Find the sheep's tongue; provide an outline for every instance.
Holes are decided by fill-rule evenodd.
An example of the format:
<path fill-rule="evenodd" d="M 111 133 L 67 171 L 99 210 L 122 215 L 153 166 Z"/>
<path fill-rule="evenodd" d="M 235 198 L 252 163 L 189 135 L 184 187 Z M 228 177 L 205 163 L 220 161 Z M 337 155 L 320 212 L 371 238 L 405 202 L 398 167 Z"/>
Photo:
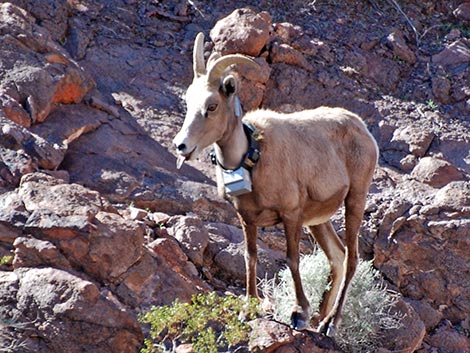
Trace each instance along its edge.
<path fill-rule="evenodd" d="M 181 155 L 177 157 L 176 165 L 177 169 L 180 169 L 184 162 L 185 162 L 186 158 L 186 157 Z"/>

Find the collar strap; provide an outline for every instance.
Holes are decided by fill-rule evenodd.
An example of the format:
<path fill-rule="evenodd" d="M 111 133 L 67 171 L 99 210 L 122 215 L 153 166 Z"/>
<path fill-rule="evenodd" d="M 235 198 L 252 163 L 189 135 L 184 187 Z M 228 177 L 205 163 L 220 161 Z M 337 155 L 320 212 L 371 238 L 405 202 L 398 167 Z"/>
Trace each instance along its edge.
<path fill-rule="evenodd" d="M 249 144 L 248 151 L 244 156 L 240 165 L 237 169 L 243 167 L 251 172 L 252 168 L 255 166 L 259 159 L 261 154 L 259 140 L 259 133 L 256 129 L 251 123 L 247 123 L 243 122 L 243 128 L 246 136 L 247 136 Z M 225 168 L 221 165 L 217 159 L 214 151 L 210 154 L 212 164 L 218 165 L 225 170 Z"/>

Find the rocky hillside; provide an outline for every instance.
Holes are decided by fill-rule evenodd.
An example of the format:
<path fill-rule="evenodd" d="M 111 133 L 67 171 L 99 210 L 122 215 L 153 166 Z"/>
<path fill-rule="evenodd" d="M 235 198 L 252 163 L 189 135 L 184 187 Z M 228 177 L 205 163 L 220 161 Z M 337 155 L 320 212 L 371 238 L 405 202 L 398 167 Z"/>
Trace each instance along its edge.
<path fill-rule="evenodd" d="M 169 304 L 176 298 L 187 300 L 195 293 L 211 290 L 242 292 L 244 275 L 243 240 L 232 206 L 217 197 L 212 168 L 206 158 L 176 171 L 171 140 L 183 120 L 185 109 L 182 97 L 192 78 L 192 46 L 196 34 L 202 30 L 210 40 L 205 51 L 240 52 L 256 57 L 263 69 L 256 73 L 239 73 L 242 83 L 241 99 L 245 109 L 264 107 L 286 112 L 327 105 L 344 107 L 361 115 L 380 145 L 380 159 L 368 200 L 361 240 L 361 257 L 373 260 L 392 288 L 403 295 L 399 310 L 406 314 L 405 326 L 391 334 L 381 352 L 470 352 L 470 154 L 470 2 L 462 0 L 440 1 L 395 0 L 343 1 L 240 1 L 162 1 L 21 0 L 0 3 L 0 299 L 0 352 L 138 352 L 145 333 L 135 317 L 152 305 Z M 275 324 L 266 322 L 267 338 L 260 347 L 266 352 L 322 352 L 332 348 L 332 342 L 316 337 L 276 332 Z M 271 276 L 283 266 L 284 238 L 279 228 L 261 231 L 259 274 Z M 334 220 L 340 234 L 344 230 L 340 213 Z M 307 239 L 301 250 L 312 251 Z"/>

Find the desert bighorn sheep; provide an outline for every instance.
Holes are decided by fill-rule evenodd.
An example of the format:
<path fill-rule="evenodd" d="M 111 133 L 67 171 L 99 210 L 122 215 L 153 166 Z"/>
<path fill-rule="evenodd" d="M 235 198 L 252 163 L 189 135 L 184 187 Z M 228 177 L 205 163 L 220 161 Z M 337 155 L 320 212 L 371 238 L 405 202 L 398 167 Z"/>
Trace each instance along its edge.
<path fill-rule="evenodd" d="M 293 328 L 304 329 L 309 323 L 309 303 L 304 293 L 299 273 L 299 243 L 303 225 L 308 228 L 328 258 L 331 266 L 331 288 L 325 295 L 320 308 L 317 330 L 331 335 L 341 320 L 341 314 L 348 288 L 358 263 L 358 233 L 363 217 L 366 198 L 378 157 L 377 144 L 360 117 L 344 109 L 323 107 L 289 114 L 283 114 L 268 110 L 257 110 L 246 113 L 242 121 L 237 95 L 237 83 L 235 77 L 225 72 L 232 64 L 246 64 L 260 68 L 254 60 L 239 54 L 209 58 L 207 70 L 204 63 L 203 50 L 204 35 L 200 32 L 196 38 L 193 56 L 194 80 L 186 92 L 187 112 L 182 128 L 173 141 L 179 154 L 178 167 L 186 160 L 193 160 L 205 148 L 213 143 L 219 170 L 236 170 L 243 165 L 251 178 L 252 190 L 232 197 L 240 218 L 245 238 L 246 285 L 248 295 L 257 296 L 256 275 L 257 251 L 257 228 L 283 223 L 287 241 L 287 263 L 292 273 L 297 301 L 291 317 Z M 330 218 L 344 202 L 345 208 L 345 246 L 334 230 Z M 254 139 L 260 158 L 251 158 Z"/>

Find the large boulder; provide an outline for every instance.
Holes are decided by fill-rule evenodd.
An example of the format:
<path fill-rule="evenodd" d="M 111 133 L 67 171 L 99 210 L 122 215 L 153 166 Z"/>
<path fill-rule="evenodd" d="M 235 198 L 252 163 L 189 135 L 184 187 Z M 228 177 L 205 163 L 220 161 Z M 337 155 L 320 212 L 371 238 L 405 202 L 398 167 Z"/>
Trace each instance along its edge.
<path fill-rule="evenodd" d="M 410 185 L 406 190 L 401 184 L 393 194 L 402 200 L 401 207 L 397 202 L 392 208 L 389 202 L 378 231 L 378 236 L 374 245 L 375 263 L 388 280 L 398 287 L 405 296 L 414 300 L 429 303 L 446 318 L 456 324 L 465 319 L 470 308 L 470 283 L 467 277 L 462 275 L 470 259 L 468 251 L 470 228 L 470 187 L 469 182 L 457 181 L 448 184 L 437 192 L 433 188 L 423 187 L 419 190 Z M 410 192 L 414 188 L 416 192 Z"/>
<path fill-rule="evenodd" d="M 9 72 L 9 75 L 2 77 L 2 82 L 0 93 L 1 108 L 6 116 L 13 121 L 25 126 L 44 121 L 56 105 L 62 103 L 67 104 L 81 102 L 85 96 L 95 85 L 93 79 L 82 70 L 70 57 L 66 51 L 55 42 L 50 39 L 50 33 L 43 27 L 37 25 L 35 19 L 26 11 L 10 3 L 1 3 L 0 8 L 0 32 L 2 39 L 0 49 L 2 60 L 0 67 L 1 72 Z M 18 61 L 18 54 L 23 60 Z"/>
<path fill-rule="evenodd" d="M 47 267 L 26 269 L 13 272 L 0 272 L 0 316 L 5 324 L 0 325 L 0 343 L 15 352 L 32 351 L 40 353 L 79 352 L 136 352 L 141 344 L 142 334 L 138 323 L 133 314 L 122 306 L 110 292 L 81 277 L 62 270 Z"/>
<path fill-rule="evenodd" d="M 195 265 L 188 258 L 175 240 L 166 238 L 159 238 L 148 244 L 144 250 L 144 253 L 140 260 L 125 273 L 121 276 L 119 284 L 116 287 L 116 292 L 123 302 L 128 305 L 147 308 L 151 305 L 169 305 L 177 298 L 181 301 L 189 302 L 193 295 L 211 290 L 211 287 L 201 279 Z"/>
<path fill-rule="evenodd" d="M 411 177 L 436 188 L 440 188 L 454 181 L 464 180 L 464 175 L 455 166 L 444 160 L 432 157 L 425 157 L 420 160 L 411 173 Z"/>
<path fill-rule="evenodd" d="M 252 10 L 248 8 L 242 8 L 234 11 L 226 17 L 218 21 L 210 33 L 211 38 L 215 45 L 215 50 L 223 55 L 239 53 L 257 57 L 265 47 L 269 40 L 272 23 L 271 16 L 266 12 L 256 13 Z"/>

